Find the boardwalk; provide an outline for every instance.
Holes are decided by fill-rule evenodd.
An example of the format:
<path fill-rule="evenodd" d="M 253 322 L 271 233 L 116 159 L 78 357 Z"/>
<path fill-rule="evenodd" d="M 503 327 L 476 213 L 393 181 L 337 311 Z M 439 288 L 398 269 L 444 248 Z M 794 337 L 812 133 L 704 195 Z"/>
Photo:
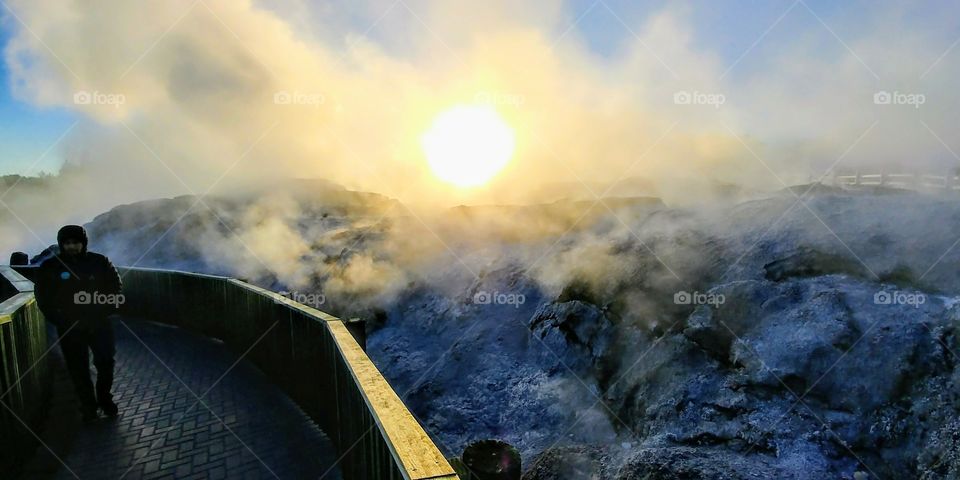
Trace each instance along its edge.
<path fill-rule="evenodd" d="M 255 368 L 217 342 L 174 328 L 131 319 L 114 322 L 117 341 L 115 399 L 120 408 L 119 419 L 103 419 L 91 425 L 80 425 L 76 405 L 65 374 L 58 373 L 50 415 L 40 435 L 48 447 L 41 446 L 21 477 L 32 479 L 57 479 L 252 478 L 309 478 L 340 479 L 333 445 L 303 412 Z"/>

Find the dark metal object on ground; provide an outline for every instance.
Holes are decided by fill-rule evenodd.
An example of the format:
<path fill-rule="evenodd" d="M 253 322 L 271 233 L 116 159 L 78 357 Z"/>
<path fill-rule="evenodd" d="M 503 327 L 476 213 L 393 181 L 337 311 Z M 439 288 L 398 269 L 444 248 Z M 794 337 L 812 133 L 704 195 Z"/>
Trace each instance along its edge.
<path fill-rule="evenodd" d="M 482 440 L 468 445 L 462 455 L 463 464 L 469 472 L 468 479 L 473 480 L 521 480 L 521 458 L 518 450 L 507 443 L 497 440 Z"/>
<path fill-rule="evenodd" d="M 13 252 L 10 257 L 9 265 L 13 266 L 17 266 L 26 265 L 29 263 L 29 256 L 26 252 Z"/>

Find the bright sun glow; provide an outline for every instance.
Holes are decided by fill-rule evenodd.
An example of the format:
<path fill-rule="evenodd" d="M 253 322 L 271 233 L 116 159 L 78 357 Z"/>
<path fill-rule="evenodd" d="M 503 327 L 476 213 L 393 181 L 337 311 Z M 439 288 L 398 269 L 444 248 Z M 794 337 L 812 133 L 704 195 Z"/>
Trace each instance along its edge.
<path fill-rule="evenodd" d="M 515 146 L 514 131 L 491 106 L 470 106 L 460 105 L 452 108 L 438 115 L 429 130 L 422 136 L 422 148 L 435 175 L 445 181 L 460 187 L 470 187 L 484 184 L 496 175 L 508 162 L 513 154 Z"/>

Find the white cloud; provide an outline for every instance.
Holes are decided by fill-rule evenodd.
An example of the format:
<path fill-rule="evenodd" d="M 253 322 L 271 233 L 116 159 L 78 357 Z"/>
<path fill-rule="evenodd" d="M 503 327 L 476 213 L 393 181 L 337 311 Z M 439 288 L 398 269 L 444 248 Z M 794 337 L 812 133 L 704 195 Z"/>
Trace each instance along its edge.
<path fill-rule="evenodd" d="M 117 203 L 162 194 L 182 194 L 281 177 L 326 177 L 352 188 L 376 191 L 420 204 L 521 202 L 551 183 L 607 182 L 627 175 L 663 179 L 660 193 L 672 201 L 684 200 L 713 179 L 743 183 L 749 187 L 780 186 L 741 144 L 742 139 L 786 179 L 796 179 L 833 163 L 876 119 L 881 121 L 843 163 L 906 162 L 917 168 L 941 169 L 954 160 L 921 123 L 922 119 L 949 144 L 956 114 L 957 51 L 945 57 L 922 81 L 919 77 L 952 42 L 946 21 L 931 28 L 901 20 L 892 39 L 887 25 L 904 17 L 903 6 L 878 7 L 863 14 L 857 29 L 833 29 L 882 78 L 878 80 L 819 22 L 798 6 L 794 21 L 806 27 L 796 38 L 773 31 L 736 75 L 722 77 L 730 62 L 696 40 L 690 5 L 669 5 L 631 28 L 637 35 L 615 59 L 591 53 L 576 30 L 555 43 L 573 15 L 559 1 L 509 2 L 409 2 L 380 17 L 390 2 L 354 2 L 318 8 L 293 0 L 257 3 L 221 0 L 161 2 L 147 7 L 120 0 L 94 2 L 23 0 L 9 3 L 30 30 L 9 19 L 14 31 L 5 54 L 16 96 L 29 102 L 77 109 L 88 119 L 65 141 L 65 157 L 89 165 L 93 172 L 118 178 L 105 193 L 96 177 L 87 186 L 92 199 L 75 204 L 73 215 L 89 215 Z M 417 141 L 436 113 L 455 104 L 473 101 L 481 91 L 524 98 L 522 105 L 502 105 L 499 110 L 518 130 L 516 159 L 489 187 L 463 194 L 438 183 L 427 169 Z M 923 92 L 929 101 L 920 109 L 878 107 L 871 98 L 879 89 Z M 80 90 L 124 94 L 123 105 L 74 104 L 73 95 Z M 724 95 L 722 107 L 674 104 L 677 91 Z M 272 100 L 279 90 L 323 97 L 320 105 L 278 105 Z M 381 20 L 367 38 L 360 35 L 377 18 Z M 575 194 L 589 196 L 588 189 L 576 187 Z"/>

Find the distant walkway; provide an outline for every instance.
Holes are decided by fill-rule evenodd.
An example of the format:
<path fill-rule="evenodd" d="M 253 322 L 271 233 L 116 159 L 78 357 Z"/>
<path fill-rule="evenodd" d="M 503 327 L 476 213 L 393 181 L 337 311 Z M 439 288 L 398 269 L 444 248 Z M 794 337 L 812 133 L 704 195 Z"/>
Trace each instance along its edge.
<path fill-rule="evenodd" d="M 921 174 L 917 172 L 911 173 L 855 173 L 845 175 L 834 173 L 832 180 L 833 186 L 864 187 L 878 186 L 912 190 L 938 190 L 953 191 L 960 190 L 960 178 L 954 173 L 942 175 Z"/>
<path fill-rule="evenodd" d="M 34 459 L 29 462 L 22 478 L 37 479 L 218 479 L 222 478 L 261 479 L 341 479 L 339 469 L 330 467 L 336 462 L 335 450 L 330 441 L 298 407 L 255 368 L 217 342 L 174 328 L 127 318 L 114 324 L 117 340 L 117 359 L 114 395 L 121 412 L 118 419 L 104 419 L 90 425 L 80 425 L 77 405 L 65 373 L 58 373 L 50 416 L 43 432 L 39 432 L 50 449 L 40 446 Z"/>

